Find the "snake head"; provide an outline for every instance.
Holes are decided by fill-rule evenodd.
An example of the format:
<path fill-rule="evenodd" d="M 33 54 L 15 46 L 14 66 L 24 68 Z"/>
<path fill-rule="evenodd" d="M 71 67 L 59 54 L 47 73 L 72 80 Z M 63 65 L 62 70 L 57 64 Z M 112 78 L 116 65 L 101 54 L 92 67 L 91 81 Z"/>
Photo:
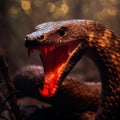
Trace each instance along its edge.
<path fill-rule="evenodd" d="M 43 23 L 36 27 L 36 31 L 26 36 L 25 42 L 25 46 L 26 48 L 27 46 L 29 55 L 30 55 L 33 50 L 38 50 L 44 69 L 45 74 L 44 78 L 44 82 L 43 89 L 39 88 L 40 94 L 41 94 L 46 97 L 50 97 L 54 95 L 56 92 L 59 86 L 70 71 L 83 54 L 83 49 L 85 46 L 84 42 L 85 43 L 87 39 L 87 33 L 85 29 L 81 26 L 81 21 L 76 20 L 74 21 L 67 21 L 51 22 Z"/>

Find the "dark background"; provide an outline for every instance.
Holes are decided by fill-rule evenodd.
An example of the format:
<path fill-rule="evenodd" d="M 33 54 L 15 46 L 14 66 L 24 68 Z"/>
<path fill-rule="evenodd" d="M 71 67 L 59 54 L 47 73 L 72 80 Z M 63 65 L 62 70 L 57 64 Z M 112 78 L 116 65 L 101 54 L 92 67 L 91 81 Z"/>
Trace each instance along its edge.
<path fill-rule="evenodd" d="M 112 29 L 115 33 L 120 34 L 120 0 L 0 0 L 0 48 L 2 48 L 5 54 L 5 56 L 7 60 L 10 72 L 12 74 L 20 67 L 25 66 L 23 65 L 35 64 L 39 65 L 40 61 L 39 57 L 37 53 L 34 53 L 30 60 L 27 54 L 27 51 L 24 46 L 24 41 L 26 34 L 27 34 L 33 31 L 35 26 L 41 23 L 49 21 L 63 20 L 72 19 L 89 19 L 97 21 L 107 26 Z M 98 72 L 96 72 L 96 66 L 93 65 L 92 61 L 88 60 L 85 56 L 81 62 L 77 64 L 76 68 L 80 67 L 79 71 L 76 71 L 77 69 L 71 73 L 75 74 L 74 75 L 78 73 L 82 75 L 83 74 L 87 74 L 90 78 L 94 72 L 95 75 L 96 73 L 96 77 L 98 76 Z M 92 73 L 88 73 L 92 70 L 90 69 L 94 69 Z"/>

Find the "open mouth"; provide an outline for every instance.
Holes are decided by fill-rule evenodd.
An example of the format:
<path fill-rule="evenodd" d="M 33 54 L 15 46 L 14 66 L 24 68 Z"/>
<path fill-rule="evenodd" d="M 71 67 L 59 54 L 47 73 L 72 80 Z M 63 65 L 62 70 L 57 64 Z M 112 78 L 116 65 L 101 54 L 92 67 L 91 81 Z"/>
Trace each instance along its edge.
<path fill-rule="evenodd" d="M 75 42 L 70 42 L 66 44 L 58 45 L 47 45 L 28 47 L 28 54 L 30 55 L 33 51 L 34 50 L 38 50 L 39 52 L 39 54 L 43 64 L 45 74 L 44 78 L 44 82 L 43 89 L 39 88 L 40 93 L 42 96 L 49 97 L 53 96 L 57 90 L 58 87 L 61 81 L 60 79 L 61 79 L 62 74 L 64 70 L 67 66 L 67 64 L 69 60 L 72 56 L 79 43 L 79 41 L 73 41 Z"/>

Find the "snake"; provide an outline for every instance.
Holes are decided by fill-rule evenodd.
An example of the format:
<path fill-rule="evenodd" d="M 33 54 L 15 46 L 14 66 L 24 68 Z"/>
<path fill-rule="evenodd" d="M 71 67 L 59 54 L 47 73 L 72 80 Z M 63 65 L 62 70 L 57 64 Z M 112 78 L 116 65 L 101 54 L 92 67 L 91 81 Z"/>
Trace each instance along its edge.
<path fill-rule="evenodd" d="M 43 65 L 44 71 L 45 72 L 43 86 L 39 88 L 39 93 L 43 96 L 47 98 L 54 96 L 54 95 L 65 78 L 79 60 L 84 56 L 86 56 L 93 60 L 94 62 L 97 66 L 100 72 L 101 78 L 102 89 L 101 94 L 100 103 L 96 114 L 94 120 L 119 120 L 120 118 L 119 112 L 120 110 L 120 37 L 116 34 L 108 27 L 102 24 L 95 21 L 89 20 L 81 20 L 77 19 L 79 20 L 73 20 L 59 21 L 42 23 L 35 28 L 35 31 L 27 35 L 26 34 L 25 43 L 25 47 L 29 49 L 28 50 L 29 55 L 31 54 L 33 50 L 38 50 Z"/>

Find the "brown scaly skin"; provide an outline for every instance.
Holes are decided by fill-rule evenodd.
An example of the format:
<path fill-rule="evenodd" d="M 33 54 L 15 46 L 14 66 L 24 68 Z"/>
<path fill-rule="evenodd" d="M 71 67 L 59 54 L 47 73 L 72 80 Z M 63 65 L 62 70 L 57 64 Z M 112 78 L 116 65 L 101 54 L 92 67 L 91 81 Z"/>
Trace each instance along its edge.
<path fill-rule="evenodd" d="M 56 93 L 53 97 L 48 99 L 44 99 L 39 93 L 38 88 L 39 85 L 40 87 L 42 83 L 43 85 L 43 79 L 44 75 L 43 68 L 40 66 L 33 65 L 30 65 L 26 66 L 17 70 L 14 76 L 14 84 L 16 88 L 16 90 L 21 91 L 17 94 L 19 98 L 27 96 L 33 97 L 38 99 L 41 101 L 45 101 L 50 104 L 52 104 L 55 108 L 60 110 L 61 112 L 66 111 L 68 111 L 74 113 L 78 112 L 81 113 L 85 112 L 90 111 L 96 112 L 99 103 L 101 91 L 101 84 L 97 82 L 98 83 L 88 82 L 82 82 L 72 78 L 68 77 L 65 79 Z"/>
<path fill-rule="evenodd" d="M 56 45 L 61 45 L 62 47 L 66 44 L 70 44 L 70 41 L 78 41 L 79 43 L 72 51 L 72 53 L 67 59 L 65 62 L 64 70 L 63 68 L 58 78 L 58 81 L 62 81 L 69 72 L 83 55 L 85 55 L 89 57 L 95 62 L 98 67 L 101 74 L 102 90 L 102 94 L 101 101 L 95 120 L 119 120 L 120 118 L 119 112 L 120 110 L 120 37 L 114 33 L 108 28 L 94 21 L 84 20 L 67 20 L 69 21 L 51 22 L 41 24 L 37 27 L 37 31 L 31 34 L 27 35 L 25 45 L 26 43 L 26 47 L 30 48 L 34 48 L 37 46 L 43 46 L 53 45 L 57 49 Z M 55 91 L 53 91 L 49 85 L 50 89 L 46 87 L 46 82 L 45 80 L 45 85 L 42 94 L 46 96 L 50 94 L 50 97 L 52 93 L 53 95 Z M 47 92 L 46 93 L 47 89 L 52 91 L 51 92 L 51 93 Z M 45 64 L 43 59 L 43 64 L 45 69 L 46 68 Z M 56 85 L 55 88 L 57 88 Z"/>

